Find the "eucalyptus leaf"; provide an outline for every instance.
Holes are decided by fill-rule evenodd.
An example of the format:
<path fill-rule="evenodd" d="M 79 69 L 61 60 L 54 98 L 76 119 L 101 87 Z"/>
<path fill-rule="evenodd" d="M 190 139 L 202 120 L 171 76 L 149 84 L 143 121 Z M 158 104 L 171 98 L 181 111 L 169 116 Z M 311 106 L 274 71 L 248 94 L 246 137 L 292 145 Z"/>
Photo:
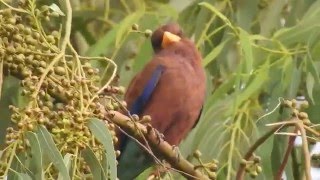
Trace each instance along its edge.
<path fill-rule="evenodd" d="M 31 152 L 30 150 L 31 155 L 30 162 L 30 170 L 33 174 L 33 179 L 38 180 L 40 180 L 44 178 L 43 166 L 42 161 L 42 155 L 41 157 L 42 151 L 39 140 L 36 134 L 32 132 L 28 132 L 27 131 L 26 136 L 29 141 L 30 145 Z"/>
<path fill-rule="evenodd" d="M 28 174 L 22 173 L 16 173 L 17 177 L 17 180 L 32 180 L 32 179 Z"/>
<path fill-rule="evenodd" d="M 116 158 L 113 144 L 112 137 L 110 133 L 108 128 L 107 128 L 105 123 L 101 120 L 94 118 L 93 118 L 89 120 L 88 125 L 92 133 L 103 146 L 106 152 L 104 158 L 105 156 L 106 160 L 107 166 L 106 167 L 107 169 L 108 167 L 110 176 L 108 178 L 112 179 L 116 179 L 117 177 L 117 173 Z"/>
<path fill-rule="evenodd" d="M 68 153 L 64 156 L 63 162 L 64 161 L 65 166 L 67 167 L 68 171 L 70 171 L 72 164 L 72 154 Z M 63 180 L 64 178 L 64 177 L 63 173 L 60 172 L 58 176 L 58 180 Z"/>
<path fill-rule="evenodd" d="M 227 39 L 221 43 L 216 47 L 208 54 L 206 56 L 203 60 L 202 63 L 203 66 L 205 67 L 210 63 L 214 61 L 222 51 L 225 46 L 225 44 L 231 39 Z"/>
<path fill-rule="evenodd" d="M 49 7 L 52 11 L 57 13 L 61 16 L 65 16 L 65 15 L 61 10 L 59 7 L 60 6 L 58 6 L 54 3 L 49 6 Z"/>
<path fill-rule="evenodd" d="M 251 72 L 252 74 L 253 66 L 253 61 L 254 63 L 253 55 L 253 51 L 249 34 L 245 31 L 243 29 L 239 28 L 240 33 L 239 34 L 240 43 L 242 48 L 245 59 L 244 58 L 245 62 L 244 62 L 246 69 L 246 73 L 250 74 Z"/>
<path fill-rule="evenodd" d="M 82 153 L 83 156 L 86 162 L 89 166 L 92 173 L 93 179 L 97 180 L 102 179 L 100 180 L 106 179 L 107 175 L 101 164 L 101 162 L 99 161 L 90 147 L 87 147 Z"/>
<path fill-rule="evenodd" d="M 37 131 L 36 133 L 38 137 L 43 154 L 50 159 L 50 160 L 53 164 L 59 171 L 60 174 L 61 172 L 61 176 L 66 180 L 69 180 L 70 178 L 68 170 L 65 164 L 62 156 L 56 146 L 52 138 L 50 133 L 48 131 L 44 126 L 39 126 Z"/>

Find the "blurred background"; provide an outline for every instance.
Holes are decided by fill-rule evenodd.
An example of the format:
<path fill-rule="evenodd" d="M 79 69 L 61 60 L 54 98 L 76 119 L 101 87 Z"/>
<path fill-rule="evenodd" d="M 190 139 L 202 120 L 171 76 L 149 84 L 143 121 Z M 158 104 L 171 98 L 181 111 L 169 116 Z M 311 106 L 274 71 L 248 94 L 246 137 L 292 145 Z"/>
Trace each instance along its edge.
<path fill-rule="evenodd" d="M 191 38 L 202 53 L 203 58 L 202 63 L 207 75 L 207 97 L 203 112 L 199 123 L 180 146 L 180 150 L 184 157 L 189 157 L 197 149 L 201 150 L 203 161 L 209 161 L 215 159 L 220 160 L 218 175 L 221 179 L 234 179 L 236 171 L 243 156 L 256 139 L 269 129 L 266 124 L 287 120 L 290 113 L 277 107 L 282 99 L 294 99 L 298 97 L 306 99 L 310 104 L 306 110 L 312 123 L 318 124 L 320 120 L 320 80 L 319 76 L 320 64 L 320 43 L 319 39 L 320 31 L 320 1 L 316 0 L 178 0 L 72 0 L 73 17 L 72 22 L 71 42 L 80 55 L 89 56 L 105 56 L 114 60 L 118 67 L 118 84 L 126 88 L 132 77 L 151 59 L 153 53 L 149 38 L 145 37 L 144 31 L 148 29 L 153 30 L 159 26 L 171 21 L 179 23 L 187 36 Z M 261 164 L 263 172 L 258 175 L 258 179 L 270 179 L 279 167 L 287 144 L 287 136 L 275 135 L 260 147 L 256 153 L 262 159 Z M 1 130 L 1 142 L 4 142 L 5 130 L 9 124 L 10 114 L 7 106 L 11 104 L 22 106 L 24 102 L 20 94 L 19 81 L 11 77 L 4 79 L 0 104 Z M 101 85 L 105 83 L 110 76 L 108 65 L 97 61 L 91 64 L 100 69 Z M 292 179 L 292 167 L 287 165 L 286 172 L 288 179 Z M 47 0 L 40 0 L 36 3 L 49 5 L 58 2 Z M 131 31 L 132 24 L 138 24 L 140 32 Z M 298 147 L 296 151 L 301 152 Z"/>

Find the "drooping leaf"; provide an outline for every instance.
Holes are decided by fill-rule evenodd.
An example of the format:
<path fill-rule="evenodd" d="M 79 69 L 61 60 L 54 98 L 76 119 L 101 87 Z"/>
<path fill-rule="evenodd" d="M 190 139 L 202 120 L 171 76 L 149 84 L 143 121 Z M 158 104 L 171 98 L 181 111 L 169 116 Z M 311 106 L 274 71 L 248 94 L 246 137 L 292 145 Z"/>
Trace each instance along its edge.
<path fill-rule="evenodd" d="M 242 49 L 245 59 L 244 58 L 245 62 L 244 63 L 246 68 L 245 71 L 245 73 L 249 74 L 252 73 L 254 59 L 253 58 L 253 52 L 251 43 L 249 35 L 247 32 L 240 28 L 239 29 L 240 33 L 239 34 L 239 38 Z"/>
<path fill-rule="evenodd" d="M 84 158 L 86 162 L 89 166 L 93 177 L 93 179 L 100 180 L 106 179 L 107 175 L 103 168 L 102 167 L 101 163 L 97 158 L 93 152 L 88 146 L 82 153 Z"/>
<path fill-rule="evenodd" d="M 29 141 L 30 145 L 30 150 L 31 155 L 30 162 L 30 170 L 33 174 L 33 178 L 36 180 L 40 180 L 44 178 L 43 169 L 42 158 L 41 153 L 42 155 L 42 151 L 39 140 L 36 134 L 32 132 L 28 132 L 27 131 L 26 136 Z"/>
<path fill-rule="evenodd" d="M 66 166 L 68 170 L 69 172 L 72 164 L 72 154 L 68 153 L 64 156 L 63 162 L 64 161 L 65 166 Z M 63 180 L 64 178 L 64 177 L 63 173 L 60 172 L 58 176 L 58 180 Z"/>
<path fill-rule="evenodd" d="M 221 43 L 216 47 L 208 54 L 207 53 L 206 57 L 203 59 L 202 64 L 205 68 L 209 63 L 213 62 L 222 51 L 225 46 L 225 44 L 230 40 L 228 39 L 227 39 Z"/>
<path fill-rule="evenodd" d="M 68 170 L 65 164 L 62 156 L 56 146 L 50 134 L 46 128 L 42 126 L 39 126 L 37 131 L 36 133 L 38 137 L 42 151 L 46 158 L 47 156 L 53 164 L 59 171 L 60 174 L 61 172 L 61 176 L 66 180 L 69 180 L 70 178 Z"/>
<path fill-rule="evenodd" d="M 90 129 L 93 134 L 97 139 L 103 146 L 106 152 L 104 153 L 104 157 L 105 155 L 107 165 L 106 166 L 104 165 L 102 166 L 108 168 L 109 171 L 107 172 L 111 175 L 107 178 L 114 179 L 118 178 L 117 177 L 117 173 L 116 158 L 113 144 L 112 137 L 105 123 L 101 120 L 95 118 L 91 118 L 93 119 L 90 119 L 88 125 Z"/>

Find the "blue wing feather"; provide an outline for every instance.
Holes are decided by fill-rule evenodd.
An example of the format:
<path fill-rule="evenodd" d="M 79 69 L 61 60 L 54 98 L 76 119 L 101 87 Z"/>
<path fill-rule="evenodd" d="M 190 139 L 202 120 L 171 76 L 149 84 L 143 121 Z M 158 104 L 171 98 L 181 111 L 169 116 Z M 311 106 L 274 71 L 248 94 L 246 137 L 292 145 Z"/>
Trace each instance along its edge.
<path fill-rule="evenodd" d="M 143 159 L 144 155 L 140 147 L 136 142 L 132 141 L 126 137 L 120 146 L 121 154 L 119 158 L 119 163 L 118 170 L 119 178 L 124 180 L 131 179 L 141 173 L 145 169 L 152 164 L 153 161 L 147 157 Z M 135 114 L 139 115 L 142 113 L 143 109 L 150 98 L 156 87 L 161 77 L 161 75 L 164 69 L 164 65 L 158 65 L 152 74 L 150 79 L 149 79 L 142 92 L 137 98 L 134 102 L 132 106 L 129 110 L 131 114 Z M 134 166 L 134 169 L 132 169 L 132 162 L 139 162 L 139 166 Z M 124 169 L 126 171 L 119 171 Z"/>
<path fill-rule="evenodd" d="M 139 97 L 135 100 L 130 110 L 129 110 L 131 114 L 141 114 L 144 107 L 150 98 L 156 86 L 160 79 L 162 73 L 164 69 L 164 66 L 162 65 L 158 65 L 152 75 L 150 79 L 147 83 L 143 90 L 143 91 Z"/>

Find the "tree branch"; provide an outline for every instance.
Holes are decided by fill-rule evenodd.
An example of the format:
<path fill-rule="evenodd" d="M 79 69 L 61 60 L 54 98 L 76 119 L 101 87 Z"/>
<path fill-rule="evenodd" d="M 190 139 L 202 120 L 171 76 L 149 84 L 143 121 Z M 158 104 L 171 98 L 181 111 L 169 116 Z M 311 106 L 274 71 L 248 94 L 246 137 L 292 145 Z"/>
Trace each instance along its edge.
<path fill-rule="evenodd" d="M 106 113 L 106 118 L 123 129 L 129 134 L 133 136 L 142 143 L 144 138 L 148 141 L 152 151 L 154 152 L 157 157 L 162 157 L 174 168 L 180 171 L 183 171 L 182 175 L 189 179 L 199 179 L 204 180 L 209 178 L 198 170 L 195 170 L 194 165 L 192 164 L 182 157 L 178 161 L 176 153 L 173 149 L 175 148 L 165 141 L 161 141 L 159 144 L 159 138 L 154 128 L 146 126 L 142 124 L 137 122 L 133 122 L 129 117 L 124 115 L 119 112 L 115 111 L 110 111 Z M 136 133 L 137 129 L 142 133 Z"/>
<path fill-rule="evenodd" d="M 286 125 L 279 125 L 275 127 L 274 127 L 264 135 L 257 140 L 248 151 L 245 155 L 244 158 L 244 159 L 248 161 L 252 156 L 255 150 L 261 145 L 278 130 L 282 127 L 282 128 Z M 239 180 L 243 180 L 244 178 L 246 164 L 240 164 L 240 166 L 237 172 L 236 179 Z"/>

